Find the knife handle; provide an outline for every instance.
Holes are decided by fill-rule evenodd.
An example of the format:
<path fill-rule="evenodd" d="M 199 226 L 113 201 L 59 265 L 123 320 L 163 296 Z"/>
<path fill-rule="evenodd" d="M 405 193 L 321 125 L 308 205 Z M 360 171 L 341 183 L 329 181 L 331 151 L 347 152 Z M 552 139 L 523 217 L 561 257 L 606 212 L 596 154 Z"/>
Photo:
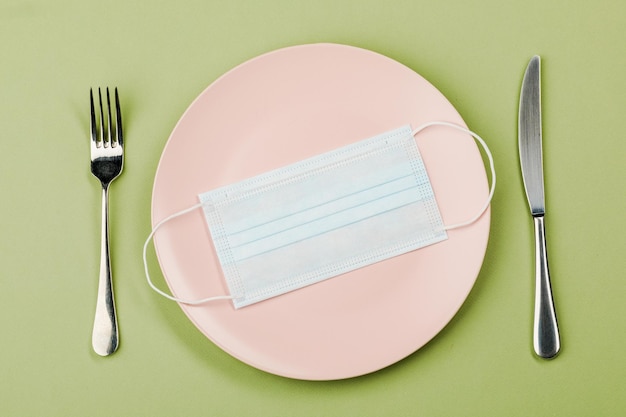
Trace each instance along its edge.
<path fill-rule="evenodd" d="M 560 341 L 559 332 L 552 294 L 548 264 L 545 230 L 545 222 L 543 216 L 534 216 L 535 243 L 535 253 L 536 269 L 534 325 L 533 343 L 535 352 L 538 356 L 547 359 L 555 357 L 558 353 L 560 349 Z"/>

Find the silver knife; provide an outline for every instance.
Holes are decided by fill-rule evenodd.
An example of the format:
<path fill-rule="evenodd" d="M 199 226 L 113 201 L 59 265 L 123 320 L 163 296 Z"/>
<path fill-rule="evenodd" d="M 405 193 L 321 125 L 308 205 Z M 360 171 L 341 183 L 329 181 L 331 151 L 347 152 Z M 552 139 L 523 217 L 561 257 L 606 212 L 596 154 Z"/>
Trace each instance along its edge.
<path fill-rule="evenodd" d="M 535 352 L 538 356 L 548 359 L 556 356 L 560 349 L 560 341 L 558 325 L 553 300 L 549 273 L 544 221 L 545 209 L 542 151 L 541 102 L 540 57 L 535 55 L 529 62 L 523 79 L 520 97 L 519 116 L 519 150 L 521 167 L 524 185 L 534 223 L 535 241 L 535 281 L 535 302 L 533 344 Z"/>

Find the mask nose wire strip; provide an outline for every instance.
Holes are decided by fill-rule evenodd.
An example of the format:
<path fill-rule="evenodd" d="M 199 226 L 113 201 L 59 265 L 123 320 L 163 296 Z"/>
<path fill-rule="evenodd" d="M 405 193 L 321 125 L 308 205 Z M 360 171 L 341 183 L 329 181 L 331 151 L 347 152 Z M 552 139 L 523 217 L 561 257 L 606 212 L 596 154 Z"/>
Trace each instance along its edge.
<path fill-rule="evenodd" d="M 199 208 L 202 207 L 202 203 L 198 203 L 188 208 L 175 213 L 165 218 L 157 223 L 147 238 L 143 248 L 143 261 L 146 278 L 151 288 L 158 293 L 166 298 L 183 304 L 192 305 L 198 305 L 213 301 L 222 300 L 229 300 L 235 297 L 228 295 L 215 296 L 193 301 L 185 300 L 175 297 L 163 291 L 155 286 L 150 276 L 147 260 L 147 248 L 154 235 L 161 226 L 173 219 L 179 217 Z"/>
<path fill-rule="evenodd" d="M 492 154 L 484 140 L 479 135 L 464 127 L 450 122 L 429 122 L 421 125 L 412 131 L 412 135 L 415 136 L 420 132 L 432 126 L 443 126 L 453 128 L 470 135 L 480 144 L 488 158 L 491 172 L 491 183 L 490 190 L 487 201 L 478 213 L 478 214 L 466 221 L 459 223 L 444 226 L 444 230 L 450 230 L 464 227 L 472 224 L 482 217 L 489 207 L 495 191 L 496 181 L 496 175 L 495 166 Z"/>

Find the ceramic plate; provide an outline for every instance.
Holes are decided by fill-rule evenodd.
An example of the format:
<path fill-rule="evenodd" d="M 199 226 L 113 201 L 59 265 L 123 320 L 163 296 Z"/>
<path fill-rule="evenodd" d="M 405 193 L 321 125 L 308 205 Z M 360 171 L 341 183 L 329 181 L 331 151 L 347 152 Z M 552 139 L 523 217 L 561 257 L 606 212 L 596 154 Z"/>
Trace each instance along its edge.
<path fill-rule="evenodd" d="M 204 90 L 181 117 L 164 149 L 155 178 L 152 206 L 152 224 L 198 202 L 198 194 L 409 124 L 415 127 L 432 120 L 465 124 L 451 103 L 419 74 L 392 59 L 370 51 L 342 45 L 316 44 L 286 48 L 257 57 L 231 70 Z M 373 372 L 403 359 L 431 340 L 454 316 L 470 292 L 483 262 L 488 238 L 489 212 L 471 226 L 450 231 L 447 240 L 236 311 L 228 300 L 201 306 L 180 305 L 188 317 L 210 340 L 241 361 L 268 372 L 292 378 L 315 380 L 341 379 Z M 444 127 L 431 127 L 416 136 L 445 224 L 457 223 L 472 217 L 483 206 L 488 194 L 487 175 L 477 146 L 469 135 Z M 159 263 L 172 294 L 189 300 L 228 293 L 202 212 L 198 209 L 163 226 L 154 238 Z"/>

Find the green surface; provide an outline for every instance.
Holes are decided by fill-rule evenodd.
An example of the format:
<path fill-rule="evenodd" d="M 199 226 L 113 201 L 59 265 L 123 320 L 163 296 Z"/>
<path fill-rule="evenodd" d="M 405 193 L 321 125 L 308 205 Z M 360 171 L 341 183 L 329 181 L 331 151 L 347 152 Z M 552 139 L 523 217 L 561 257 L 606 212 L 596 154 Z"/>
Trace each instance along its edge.
<path fill-rule="evenodd" d="M 626 375 L 625 345 L 626 241 L 624 236 L 626 139 L 622 123 L 626 109 L 626 53 L 626 3 L 621 0 L 578 1 L 546 0 L 505 1 L 295 0 L 273 1 L 209 0 L 167 2 L 2 0 L 0 7 L 0 286 L 0 330 L 0 415 L 13 416 L 533 416 L 623 416 L 626 410 L 623 388 Z M 234 66 L 260 54 L 286 46 L 315 42 L 343 43 L 374 50 L 408 65 L 440 89 L 460 112 L 469 126 L 487 140 L 495 157 L 499 184 L 492 207 L 492 232 L 484 266 L 470 297 L 448 327 L 424 348 L 398 364 L 368 376 L 333 382 L 305 382 L 265 374 L 228 356 L 199 333 L 176 304 L 160 298 L 145 284 L 140 251 L 148 231 L 152 182 L 163 146 L 182 112 L 207 85 Z M 532 353 L 533 238 L 519 171 L 517 147 L 517 107 L 523 70 L 533 54 L 542 55 L 547 227 L 553 284 L 562 333 L 563 353 L 553 361 L 538 360 Z M 89 170 L 87 90 L 98 85 L 118 85 L 123 99 L 127 154 L 125 172 L 113 185 L 111 199 L 113 260 L 121 336 L 121 347 L 113 357 L 101 358 L 91 351 L 90 338 L 97 283 L 100 190 Z"/>

